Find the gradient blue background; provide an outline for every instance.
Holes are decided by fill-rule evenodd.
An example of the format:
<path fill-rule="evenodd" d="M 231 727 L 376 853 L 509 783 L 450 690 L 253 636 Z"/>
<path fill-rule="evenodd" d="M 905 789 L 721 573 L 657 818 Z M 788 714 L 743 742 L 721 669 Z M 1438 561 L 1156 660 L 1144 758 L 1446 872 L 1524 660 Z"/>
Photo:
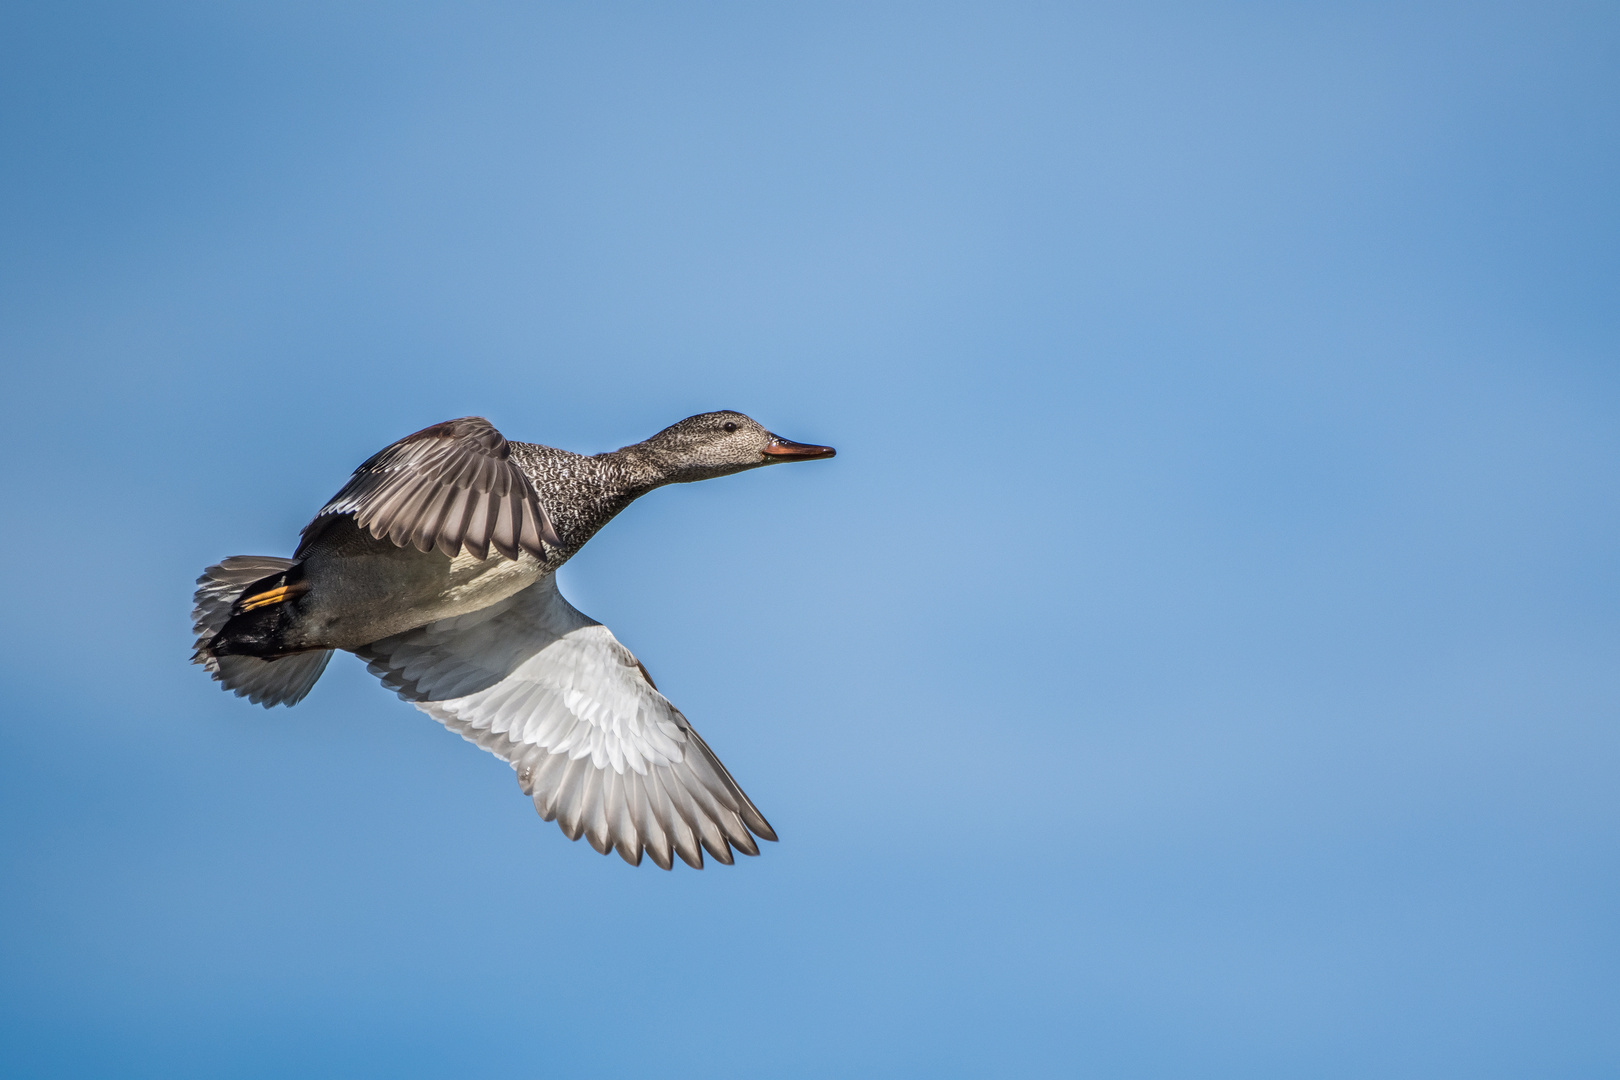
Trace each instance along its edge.
<path fill-rule="evenodd" d="M 0 1070 L 12 1077 L 1610 1077 L 1620 1074 L 1620 572 L 1620 11 L 1611 4 L 7 4 L 0 16 L 0 328 L 5 559 L 0 744 Z M 752 794 L 784 839 L 736 868 L 633 870 L 538 821 L 505 765 L 444 732 L 341 657 L 305 704 L 269 713 L 223 694 L 188 662 L 191 580 L 229 553 L 277 553 L 365 455 L 435 420 L 482 413 L 511 436 L 596 453 L 712 408 L 740 408 L 788 437 L 837 445 L 838 459 L 656 492 L 612 524 L 562 573 L 564 592 L 633 647 Z"/>

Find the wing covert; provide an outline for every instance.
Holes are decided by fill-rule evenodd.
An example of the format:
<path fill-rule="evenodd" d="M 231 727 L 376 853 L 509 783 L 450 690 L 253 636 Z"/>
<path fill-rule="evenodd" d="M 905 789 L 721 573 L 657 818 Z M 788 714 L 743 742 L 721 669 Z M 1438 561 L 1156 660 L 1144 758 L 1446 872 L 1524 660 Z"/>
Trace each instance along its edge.
<path fill-rule="evenodd" d="M 512 560 L 525 550 L 543 560 L 546 556 L 542 542 L 561 546 L 554 527 L 532 484 L 511 458 L 509 443 L 490 422 L 480 417 L 466 417 L 431 426 L 394 443 L 366 460 L 304 530 L 296 559 L 332 518 L 352 513 L 361 528 L 400 547 L 413 546 L 425 552 L 437 549 L 452 558 L 464 548 L 479 559 L 487 558 L 491 547 Z"/>

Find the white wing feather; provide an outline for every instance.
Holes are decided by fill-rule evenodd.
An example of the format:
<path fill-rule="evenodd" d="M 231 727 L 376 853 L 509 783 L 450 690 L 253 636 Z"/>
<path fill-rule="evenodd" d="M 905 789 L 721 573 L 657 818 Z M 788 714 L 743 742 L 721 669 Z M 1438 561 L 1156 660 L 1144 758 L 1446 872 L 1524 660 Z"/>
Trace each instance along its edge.
<path fill-rule="evenodd" d="M 479 612 L 444 620 L 372 644 L 359 652 L 385 684 L 450 729 L 514 765 L 521 786 L 545 820 L 555 820 L 572 840 L 583 834 L 600 853 L 614 848 L 630 863 L 639 864 L 644 849 L 665 870 L 672 866 L 672 852 L 694 867 L 702 867 L 702 847 L 724 864 L 733 862 L 732 847 L 752 856 L 759 851 L 750 833 L 775 841 L 775 833 L 683 716 L 652 684 L 633 655 L 603 626 L 569 606 L 549 574 L 528 588 Z"/>

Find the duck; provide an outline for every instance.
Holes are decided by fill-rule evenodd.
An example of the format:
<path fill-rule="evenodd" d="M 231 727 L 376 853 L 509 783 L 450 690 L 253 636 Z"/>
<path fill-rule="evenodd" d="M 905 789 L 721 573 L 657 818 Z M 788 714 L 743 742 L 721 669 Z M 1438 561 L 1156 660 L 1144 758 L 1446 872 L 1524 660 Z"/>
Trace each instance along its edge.
<path fill-rule="evenodd" d="M 309 693 L 338 650 L 357 655 L 384 685 L 450 730 L 508 763 L 542 819 L 556 822 L 567 837 L 640 866 L 644 854 L 665 871 L 678 859 L 701 870 L 705 855 L 731 866 L 736 851 L 752 856 L 778 835 L 687 719 L 657 688 L 647 669 L 606 627 L 575 609 L 557 590 L 556 571 L 632 501 L 661 486 L 716 478 L 770 465 L 835 457 L 834 448 L 784 439 L 738 411 L 717 411 L 689 417 L 632 446 L 588 456 L 540 444 L 509 441 L 482 416 L 449 420 L 408 435 L 364 461 L 303 530 L 291 558 L 234 555 L 204 570 L 194 593 L 195 661 L 225 690 L 266 708 L 295 705 Z"/>

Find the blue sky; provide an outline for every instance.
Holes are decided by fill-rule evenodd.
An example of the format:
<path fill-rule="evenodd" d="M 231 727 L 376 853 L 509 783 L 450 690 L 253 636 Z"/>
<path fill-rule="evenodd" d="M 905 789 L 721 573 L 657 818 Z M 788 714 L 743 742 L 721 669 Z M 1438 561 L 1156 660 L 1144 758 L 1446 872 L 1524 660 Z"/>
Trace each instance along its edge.
<path fill-rule="evenodd" d="M 10 539 L 0 631 L 0 1060 L 8 1076 L 668 1077 L 1602 1077 L 1620 1072 L 1620 664 L 1620 425 L 1620 13 L 1606 4 L 61 5 L 0 11 L 0 443 Z M 188 660 L 190 582 L 229 553 L 279 554 L 360 459 L 401 435 L 450 416 L 485 414 L 511 437 L 596 453 L 711 408 L 739 408 L 787 437 L 837 445 L 837 460 L 654 492 L 611 525 L 561 573 L 564 593 L 633 648 L 782 834 L 759 858 L 698 873 L 624 867 L 538 821 L 505 765 L 440 729 L 342 657 L 303 705 L 267 713 L 221 693 Z"/>

